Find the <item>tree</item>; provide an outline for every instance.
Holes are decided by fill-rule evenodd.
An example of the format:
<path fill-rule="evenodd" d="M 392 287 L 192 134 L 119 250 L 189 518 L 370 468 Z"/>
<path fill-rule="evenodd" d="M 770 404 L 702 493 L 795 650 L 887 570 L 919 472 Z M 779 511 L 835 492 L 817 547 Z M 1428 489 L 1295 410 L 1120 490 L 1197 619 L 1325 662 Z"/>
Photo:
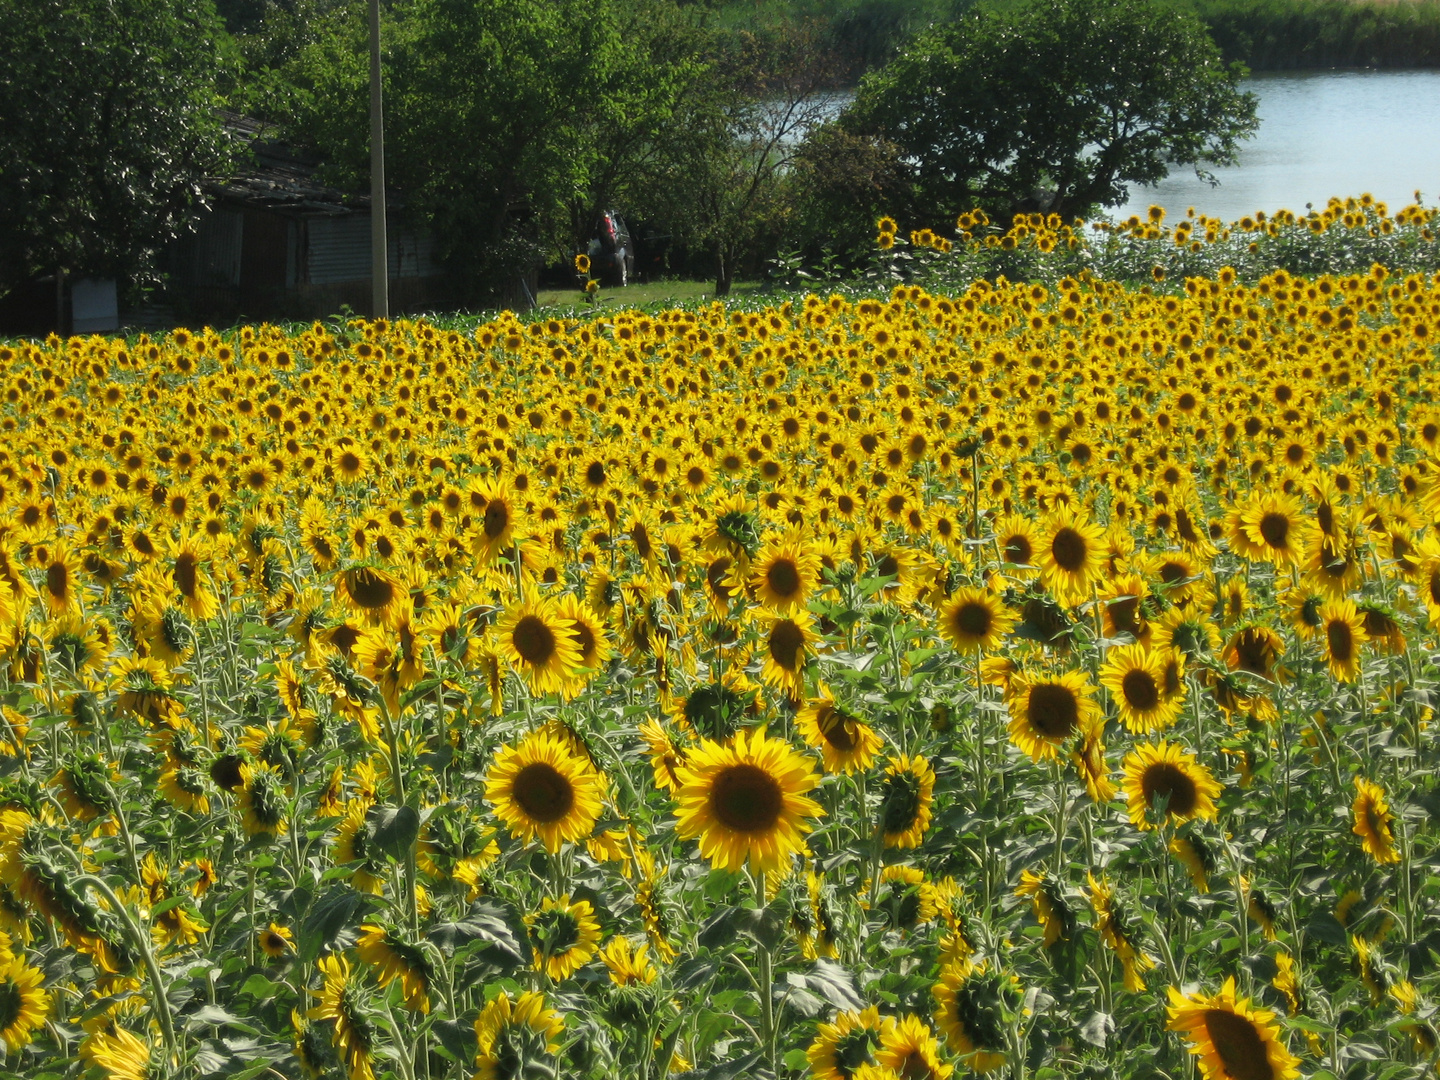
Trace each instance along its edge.
<path fill-rule="evenodd" d="M 183 231 L 199 204 L 201 180 L 224 169 L 228 145 L 220 115 L 218 81 L 226 71 L 221 27 L 208 0 L 0 0 L 0 202 L 0 294 L 35 275 L 56 271 L 133 280 L 154 275 L 163 246 Z"/>
<path fill-rule="evenodd" d="M 923 36 L 910 50 L 864 80 L 842 123 L 853 133 L 884 136 L 899 146 L 910 181 L 910 211 L 922 218 L 949 215 L 977 204 L 1002 212 L 1035 208 L 1069 214 L 1124 202 L 1128 184 L 1162 180 L 1170 166 L 1233 163 L 1238 144 L 1256 130 L 1255 97 L 1238 89 L 1243 67 L 1226 64 L 1193 12 L 1158 0 L 1031 0 L 1016 8 L 976 10 Z"/>

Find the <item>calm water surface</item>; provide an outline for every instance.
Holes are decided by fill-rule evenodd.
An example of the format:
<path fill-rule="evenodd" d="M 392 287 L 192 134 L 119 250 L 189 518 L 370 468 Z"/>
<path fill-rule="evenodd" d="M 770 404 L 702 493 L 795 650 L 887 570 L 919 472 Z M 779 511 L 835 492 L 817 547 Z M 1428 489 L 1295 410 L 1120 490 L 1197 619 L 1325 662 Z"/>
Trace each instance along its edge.
<path fill-rule="evenodd" d="M 1331 195 L 1346 196 L 1367 192 L 1388 203 L 1391 213 L 1412 201 L 1416 188 L 1423 192 L 1427 204 L 1434 205 L 1440 195 L 1440 70 L 1388 72 L 1350 71 L 1255 76 L 1245 86 L 1257 95 L 1260 126 L 1254 138 L 1242 145 L 1237 166 L 1215 170 L 1221 186 L 1213 187 L 1195 177 L 1193 169 L 1179 168 L 1155 187 L 1132 186 L 1130 202 L 1113 212 L 1119 218 L 1142 213 L 1153 203 L 1164 207 L 1172 219 L 1193 205 L 1198 212 L 1230 221 L 1258 210 L 1288 209 L 1303 213 L 1307 201 L 1321 208 Z"/>

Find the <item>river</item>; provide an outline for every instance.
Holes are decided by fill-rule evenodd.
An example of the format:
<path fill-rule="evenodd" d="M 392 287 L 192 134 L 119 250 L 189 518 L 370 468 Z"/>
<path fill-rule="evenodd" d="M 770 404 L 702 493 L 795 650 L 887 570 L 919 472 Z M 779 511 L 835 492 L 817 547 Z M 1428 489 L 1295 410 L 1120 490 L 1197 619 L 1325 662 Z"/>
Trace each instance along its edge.
<path fill-rule="evenodd" d="M 1366 192 L 1387 203 L 1392 213 L 1412 201 L 1416 189 L 1422 190 L 1427 204 L 1434 205 L 1440 195 L 1440 71 L 1340 71 L 1264 74 L 1247 79 L 1244 87 L 1257 95 L 1260 126 L 1254 138 L 1241 145 L 1237 166 L 1214 170 L 1220 186 L 1210 187 L 1189 168 L 1177 168 L 1161 183 L 1152 187 L 1132 186 L 1128 203 L 1112 212 L 1118 218 L 1145 213 L 1151 203 L 1164 207 L 1169 217 L 1183 216 L 1190 205 L 1198 212 L 1230 221 L 1258 210 L 1273 211 L 1281 207 L 1302 213 L 1307 202 L 1322 208 L 1329 196 L 1357 196 Z"/>

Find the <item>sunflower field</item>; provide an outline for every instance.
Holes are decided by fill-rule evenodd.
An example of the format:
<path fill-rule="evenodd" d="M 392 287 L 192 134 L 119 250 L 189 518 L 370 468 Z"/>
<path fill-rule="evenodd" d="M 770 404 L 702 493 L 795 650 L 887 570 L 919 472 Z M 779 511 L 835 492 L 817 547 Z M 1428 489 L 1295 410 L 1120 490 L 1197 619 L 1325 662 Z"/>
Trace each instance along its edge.
<path fill-rule="evenodd" d="M 1440 804 L 1434 706 L 1440 687 L 1440 274 L 1403 269 L 1414 249 L 1348 273 L 1160 274 L 1142 288 L 1091 273 L 800 298 L 750 310 L 719 305 L 524 321 L 508 314 L 465 330 L 403 320 L 0 344 L 0 704 L 0 1074 L 33 1080 L 448 1080 L 536 1078 L 930 1080 L 961 1076 L 1247 1080 L 1428 1077 L 1440 1053 Z M 1367 207 L 1334 227 L 1434 245 L 1431 211 Z M 1075 233 L 1021 221 L 989 248 L 1064 256 Z"/>

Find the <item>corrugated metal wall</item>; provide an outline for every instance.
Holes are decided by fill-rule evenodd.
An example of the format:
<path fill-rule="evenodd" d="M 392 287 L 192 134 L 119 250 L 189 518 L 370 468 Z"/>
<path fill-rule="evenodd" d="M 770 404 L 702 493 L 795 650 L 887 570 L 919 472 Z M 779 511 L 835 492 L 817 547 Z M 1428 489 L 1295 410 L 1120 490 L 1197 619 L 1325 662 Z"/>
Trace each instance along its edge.
<path fill-rule="evenodd" d="M 306 221 L 306 273 L 303 278 L 314 285 L 366 280 L 370 278 L 370 215 L 359 213 L 329 218 L 311 218 Z M 436 273 L 433 257 L 434 245 L 430 236 L 418 236 L 412 229 L 390 228 L 387 248 L 389 275 L 393 278 L 427 277 Z"/>
<path fill-rule="evenodd" d="M 194 233 L 184 237 L 177 243 L 173 271 L 181 284 L 191 288 L 234 288 L 240 284 L 244 216 L 239 210 L 220 208 L 202 216 Z"/>

